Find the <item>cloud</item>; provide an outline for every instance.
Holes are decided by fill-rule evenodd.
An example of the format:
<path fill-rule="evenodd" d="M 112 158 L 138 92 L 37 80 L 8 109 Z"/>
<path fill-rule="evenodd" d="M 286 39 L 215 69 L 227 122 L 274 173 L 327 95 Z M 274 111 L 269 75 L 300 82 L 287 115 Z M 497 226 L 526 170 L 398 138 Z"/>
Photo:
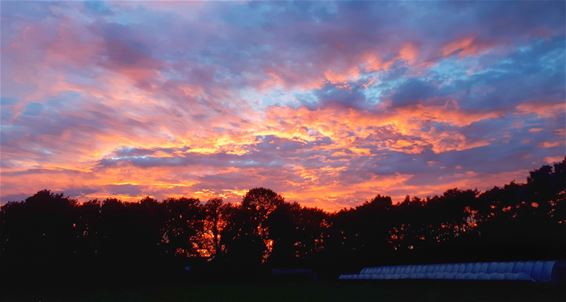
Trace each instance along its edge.
<path fill-rule="evenodd" d="M 565 93 L 564 2 L 417 2 L 235 2 L 231 3 L 169 2 L 95 2 L 11 2 L 2 4 L 1 122 L 1 202 L 48 187 L 85 199 L 113 196 L 136 201 L 140 194 L 159 197 L 187 195 L 206 198 L 216 195 L 236 200 L 251 186 L 269 186 L 290 199 L 331 209 L 360 202 L 379 192 L 400 198 L 407 194 L 434 194 L 452 186 L 485 186 L 522 178 L 528 170 L 564 155 Z"/>
<path fill-rule="evenodd" d="M 409 79 L 399 86 L 396 90 L 391 97 L 392 103 L 393 106 L 400 107 L 409 105 L 413 105 L 425 102 L 428 98 L 439 95 L 437 89 L 430 83 L 417 79 Z"/>

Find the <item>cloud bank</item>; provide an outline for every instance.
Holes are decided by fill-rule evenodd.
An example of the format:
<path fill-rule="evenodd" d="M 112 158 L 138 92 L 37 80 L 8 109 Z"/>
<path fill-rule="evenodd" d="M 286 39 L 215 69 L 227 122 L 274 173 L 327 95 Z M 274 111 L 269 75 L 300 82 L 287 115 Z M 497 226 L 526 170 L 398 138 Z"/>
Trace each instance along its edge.
<path fill-rule="evenodd" d="M 430 195 L 452 187 L 478 187 L 523 180 L 528 170 L 566 156 L 565 53 L 565 2 L 274 2 L 87 2 L 2 2 L 1 79 L 1 158 L 0 201 L 18 199 L 45 187 L 63 191 L 81 199 L 112 196 L 133 200 L 142 195 L 239 198 L 248 188 L 265 185 L 293 200 L 329 209 L 353 205 L 379 193 L 401 198 L 407 194 Z"/>

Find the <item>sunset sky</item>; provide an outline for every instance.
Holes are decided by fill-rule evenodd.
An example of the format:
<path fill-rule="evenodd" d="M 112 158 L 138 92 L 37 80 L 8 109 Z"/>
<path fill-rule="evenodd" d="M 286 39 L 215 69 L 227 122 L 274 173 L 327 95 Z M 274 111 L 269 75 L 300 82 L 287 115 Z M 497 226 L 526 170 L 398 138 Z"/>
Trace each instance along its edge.
<path fill-rule="evenodd" d="M 1 2 L 1 201 L 20 200 L 45 187 L 84 200 L 113 196 L 131 201 L 147 195 L 160 199 L 184 195 L 204 199 L 217 195 L 235 201 L 250 188 L 264 186 L 282 194 L 288 200 L 332 210 L 361 203 L 379 193 L 401 199 L 408 194 L 425 197 L 454 187 L 479 189 L 525 179 L 529 170 L 562 159 L 566 154 L 566 67 L 565 1 L 538 2 L 487 1 L 483 2 L 220 2 Z"/>

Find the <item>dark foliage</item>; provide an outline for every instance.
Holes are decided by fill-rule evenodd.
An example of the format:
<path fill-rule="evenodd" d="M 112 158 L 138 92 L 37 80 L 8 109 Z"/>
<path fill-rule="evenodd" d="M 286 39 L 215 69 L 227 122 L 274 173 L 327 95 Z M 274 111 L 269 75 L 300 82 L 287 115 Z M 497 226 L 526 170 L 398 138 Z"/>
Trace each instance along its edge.
<path fill-rule="evenodd" d="M 310 268 L 329 275 L 374 264 L 563 258 L 566 252 L 566 160 L 531 171 L 526 184 L 513 183 L 486 191 L 450 189 L 442 195 L 423 199 L 407 196 L 403 202 L 394 205 L 390 197 L 379 195 L 362 205 L 332 213 L 287 202 L 280 195 L 266 188 L 256 188 L 249 191 L 240 204 L 225 203 L 220 199 L 212 199 L 207 202 L 189 198 L 168 199 L 160 202 L 148 197 L 137 203 L 126 203 L 115 199 L 95 200 L 82 203 L 47 190 L 41 191 L 21 202 L 9 202 L 0 209 L 0 265 L 3 281 L 32 280 L 43 282 L 63 279 L 67 281 L 88 280 L 106 282 L 113 280 L 134 280 L 194 277 L 207 278 L 233 274 L 255 276 L 272 268 Z"/>

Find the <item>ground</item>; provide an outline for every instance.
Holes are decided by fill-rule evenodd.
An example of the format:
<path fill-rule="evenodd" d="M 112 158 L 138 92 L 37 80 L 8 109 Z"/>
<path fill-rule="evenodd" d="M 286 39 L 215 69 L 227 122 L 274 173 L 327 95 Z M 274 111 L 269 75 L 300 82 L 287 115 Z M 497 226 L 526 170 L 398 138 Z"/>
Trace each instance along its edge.
<path fill-rule="evenodd" d="M 122 286 L 118 285 L 101 287 L 91 284 L 86 288 L 60 289 L 56 287 L 9 289 L 0 295 L 0 301 L 46 301 L 77 302 L 86 301 L 109 302 L 118 301 L 123 302 L 134 301 L 138 302 L 155 301 L 258 301 L 381 301 L 432 301 L 436 302 L 445 301 L 455 302 L 462 301 L 566 301 L 566 284 L 538 284 L 518 282 L 493 282 L 419 281 L 391 281 L 389 282 L 357 283 L 343 282 L 282 282 L 202 284 L 174 284 L 155 286 Z"/>

